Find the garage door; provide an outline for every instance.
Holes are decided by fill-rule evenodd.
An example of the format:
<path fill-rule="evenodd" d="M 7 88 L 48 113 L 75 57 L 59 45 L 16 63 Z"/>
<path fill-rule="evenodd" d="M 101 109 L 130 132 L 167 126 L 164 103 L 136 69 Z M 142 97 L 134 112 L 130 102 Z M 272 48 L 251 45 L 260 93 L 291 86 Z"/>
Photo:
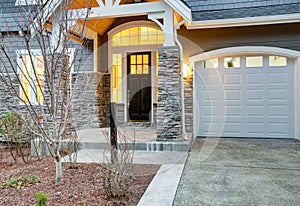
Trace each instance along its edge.
<path fill-rule="evenodd" d="M 292 60 L 281 56 L 257 55 L 253 56 L 235 56 L 211 59 L 199 62 L 195 64 L 195 101 L 194 108 L 195 132 L 198 136 L 205 137 L 209 136 L 236 137 L 254 137 L 277 138 L 294 138 L 294 97 L 293 64 Z"/>

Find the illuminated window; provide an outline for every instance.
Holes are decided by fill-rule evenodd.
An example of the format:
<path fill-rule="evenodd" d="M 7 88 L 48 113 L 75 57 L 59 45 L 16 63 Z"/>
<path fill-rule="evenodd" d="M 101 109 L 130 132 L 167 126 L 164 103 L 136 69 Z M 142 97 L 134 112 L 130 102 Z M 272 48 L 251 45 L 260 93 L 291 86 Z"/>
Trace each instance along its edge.
<path fill-rule="evenodd" d="M 140 26 L 142 27 L 135 27 L 126 29 L 116 34 L 112 37 L 112 46 L 128 46 L 147 45 L 154 45 L 163 44 L 164 42 L 164 35 L 162 31 L 158 29 L 149 27 L 144 27 Z"/>
<path fill-rule="evenodd" d="M 263 57 L 261 56 L 252 56 L 250 57 L 246 57 L 246 67 L 262 67 L 263 65 Z"/>
<path fill-rule="evenodd" d="M 122 54 L 113 54 L 112 59 L 113 57 L 112 72 L 112 102 L 122 102 Z"/>
<path fill-rule="evenodd" d="M 44 68 L 43 57 L 41 56 L 35 55 L 37 56 L 32 56 L 32 61 L 29 55 L 22 55 L 20 59 L 21 63 L 21 97 L 24 103 L 28 104 L 30 102 L 33 104 L 42 104 L 43 100 L 44 80 Z M 30 63 L 33 62 L 34 66 Z"/>
<path fill-rule="evenodd" d="M 227 57 L 225 58 L 224 59 L 224 68 L 240 68 L 240 57 Z"/>
<path fill-rule="evenodd" d="M 275 66 L 273 67 L 283 66 L 287 66 L 287 59 L 286 57 L 276 56 L 269 56 L 269 66 Z"/>
<path fill-rule="evenodd" d="M 39 50 L 34 50 L 29 56 L 26 51 L 17 51 L 21 54 L 18 59 L 18 63 L 20 70 L 19 70 L 21 81 L 20 89 L 20 93 L 23 103 L 28 104 L 29 102 L 33 104 L 43 104 L 44 80 L 45 82 L 44 75 L 44 59 Z M 68 61 L 69 67 L 73 67 L 74 55 L 74 50 L 70 49 L 68 53 Z"/>
<path fill-rule="evenodd" d="M 217 58 L 213 58 L 215 59 L 209 59 L 204 61 L 203 64 L 203 68 L 206 69 L 217 69 L 219 66 L 219 59 Z"/>

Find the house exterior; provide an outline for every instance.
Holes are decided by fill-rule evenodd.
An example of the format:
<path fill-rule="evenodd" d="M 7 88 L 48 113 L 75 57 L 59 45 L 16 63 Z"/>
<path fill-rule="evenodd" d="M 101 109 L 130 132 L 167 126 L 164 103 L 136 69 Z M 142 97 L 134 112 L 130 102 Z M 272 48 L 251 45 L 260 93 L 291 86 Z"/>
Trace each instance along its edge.
<path fill-rule="evenodd" d="M 73 106 L 78 128 L 108 126 L 109 102 L 116 102 L 116 120 L 118 125 L 139 125 L 157 127 L 157 141 L 176 141 L 185 138 L 187 133 L 192 133 L 196 137 L 241 137 L 270 138 L 299 138 L 300 96 L 299 84 L 300 78 L 300 0 L 280 0 L 276 1 L 262 0 L 140 0 L 93 0 L 86 26 L 89 43 L 84 53 L 86 57 L 83 65 L 79 71 L 73 71 L 73 78 L 83 82 L 84 87 L 74 91 L 76 95 Z M 5 35 L 5 29 L 16 31 L 16 40 L 18 30 L 9 14 L 13 11 L 17 12 L 21 11 L 23 0 L 4 0 L 5 7 L 1 7 L 1 19 L 0 26 L 3 38 L 13 38 Z M 75 11 L 82 11 L 82 16 L 70 16 L 70 20 L 79 20 L 85 16 L 85 0 L 76 0 L 72 8 Z M 61 0 L 45 1 L 45 16 L 54 15 Z M 51 28 L 56 29 L 54 20 Z"/>

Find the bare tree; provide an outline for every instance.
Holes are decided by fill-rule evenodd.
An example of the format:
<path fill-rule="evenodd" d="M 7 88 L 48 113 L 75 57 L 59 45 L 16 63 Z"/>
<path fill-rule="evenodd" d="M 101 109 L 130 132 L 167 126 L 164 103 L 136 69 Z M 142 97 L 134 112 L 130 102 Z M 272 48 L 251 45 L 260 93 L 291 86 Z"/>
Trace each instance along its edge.
<path fill-rule="evenodd" d="M 2 102 L 6 107 L 7 111 L 15 111 L 20 114 L 29 115 L 31 120 L 28 124 L 28 129 L 33 128 L 29 125 L 35 125 L 31 132 L 33 132 L 38 140 L 44 143 L 55 161 L 56 173 L 55 181 L 58 185 L 62 179 L 62 141 L 67 138 L 72 138 L 73 131 L 72 130 L 72 96 L 70 91 L 71 85 L 71 68 L 77 67 L 77 72 L 81 64 L 81 52 L 83 51 L 86 40 L 85 35 L 85 25 L 90 9 L 90 1 L 86 0 L 83 11 L 87 18 L 74 21 L 76 14 L 72 9 L 75 7 L 72 0 L 62 0 L 60 4 L 55 1 L 36 0 L 33 5 L 33 0 L 25 0 L 26 3 L 16 14 L 13 10 L 10 15 L 18 29 L 10 29 L 10 22 L 7 22 L 7 31 L 2 32 L 2 38 L 0 38 L 0 77 L 4 89 L 4 93 L 8 93 L 11 97 Z M 82 46 L 70 56 L 70 48 L 74 48 L 74 42 Z M 71 14 L 73 20 L 68 20 Z"/>

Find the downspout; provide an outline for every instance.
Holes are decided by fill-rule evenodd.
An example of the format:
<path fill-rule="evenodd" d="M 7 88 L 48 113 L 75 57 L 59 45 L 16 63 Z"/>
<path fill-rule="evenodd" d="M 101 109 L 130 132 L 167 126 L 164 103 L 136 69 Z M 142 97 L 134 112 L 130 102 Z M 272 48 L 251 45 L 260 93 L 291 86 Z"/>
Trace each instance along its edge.
<path fill-rule="evenodd" d="M 185 20 L 183 20 L 177 24 L 174 29 L 174 33 L 175 41 L 179 48 L 180 52 L 180 57 L 181 75 L 181 95 L 182 113 L 182 128 L 183 140 L 188 140 L 185 123 L 186 123 L 185 112 L 185 108 L 184 91 L 184 86 L 183 69 L 183 47 L 178 38 L 177 29 L 187 21 Z"/>

